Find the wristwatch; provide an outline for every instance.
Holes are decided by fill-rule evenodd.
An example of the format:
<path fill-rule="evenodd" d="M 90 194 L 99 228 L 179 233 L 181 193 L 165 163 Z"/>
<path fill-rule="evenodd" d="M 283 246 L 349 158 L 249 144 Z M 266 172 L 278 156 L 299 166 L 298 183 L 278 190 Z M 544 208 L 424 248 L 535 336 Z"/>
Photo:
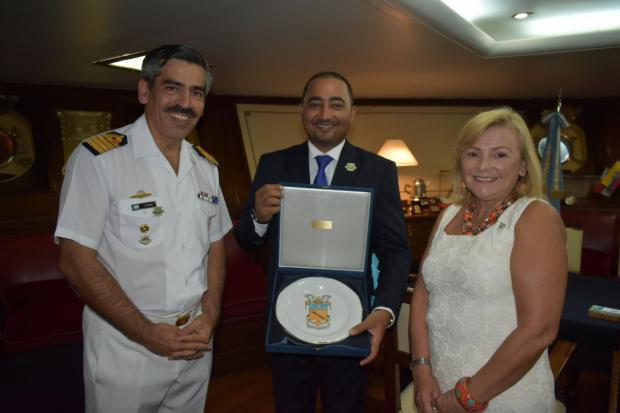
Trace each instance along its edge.
<path fill-rule="evenodd" d="M 256 212 L 254 208 L 252 208 L 250 214 L 253 221 L 259 224 L 267 224 L 270 222 L 268 221 L 260 221 L 257 217 Z"/>
<path fill-rule="evenodd" d="M 422 365 L 431 365 L 430 360 L 430 359 L 423 357 L 421 357 L 410 361 L 409 367 L 411 371 L 412 370 L 416 367 Z"/>

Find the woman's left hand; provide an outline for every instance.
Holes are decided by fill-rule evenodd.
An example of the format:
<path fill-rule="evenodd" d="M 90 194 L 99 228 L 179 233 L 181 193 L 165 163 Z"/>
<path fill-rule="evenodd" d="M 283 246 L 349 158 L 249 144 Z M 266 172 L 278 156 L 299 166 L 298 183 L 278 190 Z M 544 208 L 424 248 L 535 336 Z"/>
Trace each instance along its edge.
<path fill-rule="evenodd" d="M 468 413 L 460 404 L 456 398 L 454 393 L 454 389 L 452 389 L 440 395 L 435 401 L 435 405 L 438 413 Z"/>

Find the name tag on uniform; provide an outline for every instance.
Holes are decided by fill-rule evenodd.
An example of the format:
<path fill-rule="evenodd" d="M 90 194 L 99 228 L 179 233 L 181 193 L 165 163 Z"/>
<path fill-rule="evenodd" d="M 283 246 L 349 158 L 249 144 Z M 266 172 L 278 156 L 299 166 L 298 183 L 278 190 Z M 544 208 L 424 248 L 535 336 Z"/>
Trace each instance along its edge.
<path fill-rule="evenodd" d="M 149 208 L 153 208 L 156 207 L 156 202 L 154 201 L 149 201 L 151 202 L 147 202 L 132 204 L 131 207 L 132 211 L 136 211 Z"/>

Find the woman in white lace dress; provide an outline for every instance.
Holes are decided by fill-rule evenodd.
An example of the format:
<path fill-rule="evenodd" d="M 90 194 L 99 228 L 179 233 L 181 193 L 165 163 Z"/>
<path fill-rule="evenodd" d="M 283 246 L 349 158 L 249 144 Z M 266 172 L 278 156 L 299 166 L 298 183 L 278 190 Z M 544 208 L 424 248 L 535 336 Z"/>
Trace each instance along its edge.
<path fill-rule="evenodd" d="M 463 127 L 457 144 L 453 203 L 440 214 L 429 242 L 411 304 L 410 337 L 416 407 L 420 413 L 446 413 L 471 411 L 537 413 L 554 412 L 554 384 L 546 350 L 557 334 L 562 309 L 567 276 L 564 226 L 557 211 L 542 198 L 542 177 L 541 168 L 527 127 L 522 118 L 508 107 L 478 114 Z"/>

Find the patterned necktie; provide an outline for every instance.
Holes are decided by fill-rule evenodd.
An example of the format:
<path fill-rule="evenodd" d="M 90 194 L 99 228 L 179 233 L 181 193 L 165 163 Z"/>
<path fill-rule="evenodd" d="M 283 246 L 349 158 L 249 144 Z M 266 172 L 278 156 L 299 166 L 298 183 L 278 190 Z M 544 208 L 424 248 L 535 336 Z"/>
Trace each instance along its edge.
<path fill-rule="evenodd" d="M 325 186 L 328 185 L 327 178 L 325 171 L 327 165 L 334 159 L 328 155 L 321 155 L 314 157 L 317 163 L 319 168 L 318 172 L 314 180 L 313 185 Z"/>

